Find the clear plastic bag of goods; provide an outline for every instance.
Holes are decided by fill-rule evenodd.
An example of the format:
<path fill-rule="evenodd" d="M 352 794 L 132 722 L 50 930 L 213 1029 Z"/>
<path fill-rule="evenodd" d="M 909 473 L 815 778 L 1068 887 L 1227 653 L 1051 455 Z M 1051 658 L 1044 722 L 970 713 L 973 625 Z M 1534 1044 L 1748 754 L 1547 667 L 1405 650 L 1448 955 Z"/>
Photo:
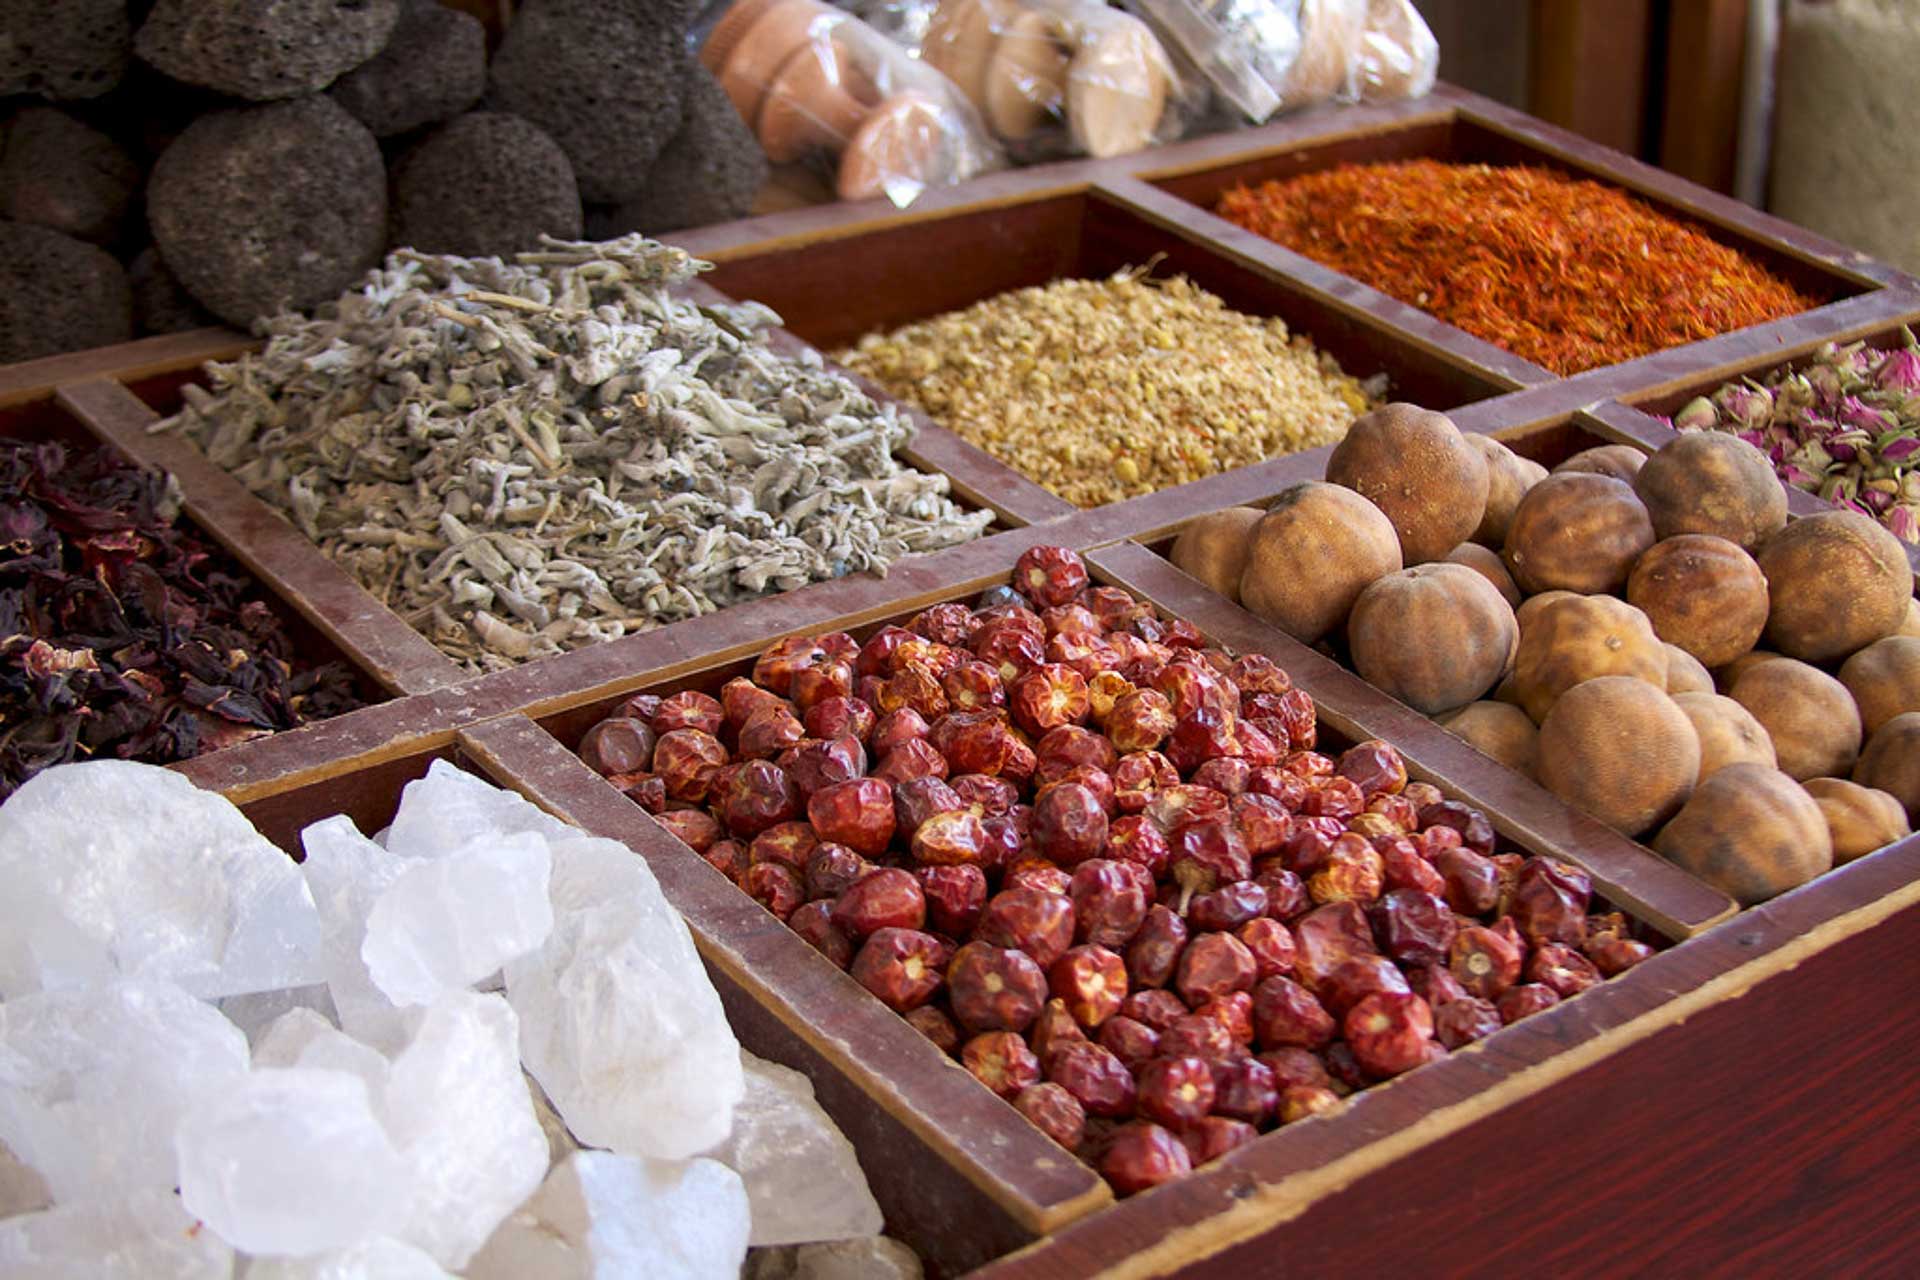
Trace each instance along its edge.
<path fill-rule="evenodd" d="M 1206 100 L 1205 86 L 1184 80 L 1158 37 L 1140 17 L 1091 0 L 842 0 L 955 83 L 970 101 L 992 135 L 1016 162 L 1027 163 L 1079 156 L 1108 157 L 1127 154 L 1184 137 Z"/>
<path fill-rule="evenodd" d="M 1411 0 L 1368 0 L 1366 22 L 1361 44 L 1359 75 L 1360 99 L 1371 103 L 1422 97 L 1435 85 L 1440 53 L 1437 39 Z"/>
<path fill-rule="evenodd" d="M 1328 102 L 1386 101 L 1423 95 L 1432 87 L 1438 68 L 1438 43 L 1410 0 L 1128 0 L 1161 36 L 1171 51 L 1210 87 L 1216 98 L 1247 122 L 1258 124 L 1278 113 Z"/>
<path fill-rule="evenodd" d="M 930 188 L 961 182 L 1006 164 L 970 100 L 939 70 L 922 62 L 852 14 L 813 0 L 736 0 L 701 24 L 700 61 L 713 73 L 775 166 L 813 162 L 831 167 L 836 195 L 847 201 L 883 197 L 902 208 Z"/>

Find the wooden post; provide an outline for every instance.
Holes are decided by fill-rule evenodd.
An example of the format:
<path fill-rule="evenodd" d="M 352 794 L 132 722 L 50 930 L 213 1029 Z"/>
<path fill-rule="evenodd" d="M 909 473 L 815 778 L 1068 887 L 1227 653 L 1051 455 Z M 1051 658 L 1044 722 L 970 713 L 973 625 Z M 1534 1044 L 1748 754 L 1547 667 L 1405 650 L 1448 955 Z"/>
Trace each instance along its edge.
<path fill-rule="evenodd" d="M 1667 58 L 1659 159 L 1661 167 L 1712 189 L 1731 193 L 1737 159 L 1748 6 L 1745 0 L 1693 0 L 1670 6 L 1667 29 Z"/>
<path fill-rule="evenodd" d="M 1652 0 L 1533 0 L 1530 109 L 1537 116 L 1600 143 L 1632 155 L 1644 155 Z"/>

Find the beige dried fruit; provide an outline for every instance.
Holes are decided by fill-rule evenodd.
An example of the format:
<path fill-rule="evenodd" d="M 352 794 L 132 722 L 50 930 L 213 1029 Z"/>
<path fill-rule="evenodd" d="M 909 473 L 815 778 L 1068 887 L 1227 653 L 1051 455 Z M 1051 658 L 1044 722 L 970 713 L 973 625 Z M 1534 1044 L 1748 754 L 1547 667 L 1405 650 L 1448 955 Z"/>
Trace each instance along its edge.
<path fill-rule="evenodd" d="M 1702 783 L 1683 809 L 1660 831 L 1651 844 L 1662 855 L 1744 905 L 1753 905 L 1800 885 L 1829 869 L 1833 861 L 1831 838 L 1824 815 L 1812 796 L 1784 773 L 1758 764 L 1744 763 L 1729 765 Z"/>
<path fill-rule="evenodd" d="M 1541 726 L 1539 742 L 1539 779 L 1550 791 L 1625 835 L 1634 836 L 1651 829 L 1675 813 L 1693 791 L 1700 767 L 1700 743 L 1688 716 L 1657 686 L 1629 676 L 1602 676 L 1574 686 L 1557 701 Z"/>
<path fill-rule="evenodd" d="M 1239 582 L 1247 561 L 1251 530 L 1266 513 L 1259 507 L 1236 506 L 1201 516 L 1185 526 L 1177 536 L 1168 557 L 1175 566 L 1230 599 L 1239 601 Z"/>
<path fill-rule="evenodd" d="M 1489 490 L 1488 468 L 1483 454 L 1472 446 L 1445 415 L 1404 403 L 1392 403 L 1357 418 L 1327 461 L 1326 480 L 1358 491 L 1381 509 L 1393 524 L 1401 544 L 1403 564 L 1412 566 L 1440 559 L 1475 532 L 1484 514 Z"/>

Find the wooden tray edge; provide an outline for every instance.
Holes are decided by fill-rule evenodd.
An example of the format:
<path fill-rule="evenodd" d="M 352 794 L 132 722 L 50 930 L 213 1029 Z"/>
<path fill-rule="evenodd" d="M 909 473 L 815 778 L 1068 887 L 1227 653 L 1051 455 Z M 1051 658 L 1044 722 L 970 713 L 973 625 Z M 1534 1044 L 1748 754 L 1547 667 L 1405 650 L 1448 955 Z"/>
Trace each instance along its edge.
<path fill-rule="evenodd" d="M 906 1081 L 881 1073 L 849 1051 L 848 1037 L 854 1034 L 842 1017 L 830 1031 L 806 1010 L 806 993 L 796 994 L 790 970 L 772 976 L 753 964 L 747 938 L 725 936 L 710 926 L 716 915 L 765 912 L 711 869 L 530 719 L 511 715 L 460 731 L 461 748 L 542 808 L 592 834 L 619 839 L 647 860 L 676 909 L 687 920 L 703 957 L 718 967 L 925 1143 L 1030 1231 L 1042 1235 L 1113 1201 L 1105 1184 L 1008 1108 L 1002 1132 L 971 1151 L 942 1120 L 953 1121 L 940 1097 L 927 1097 L 927 1087 L 959 1090 L 964 1101 L 980 1104 L 992 1099 L 975 1081 L 949 1073 L 954 1064 L 903 1021 L 861 992 L 835 992 L 925 1069 Z M 779 922 L 767 916 L 760 936 L 778 942 L 798 966 L 832 968 Z M 1025 1195 L 1018 1183 L 1021 1160 L 1045 1165 L 1053 1194 Z M 836 983 L 845 979 L 836 969 L 829 977 Z"/>
<path fill-rule="evenodd" d="M 465 674 L 419 633 L 366 592 L 283 518 L 185 441 L 148 431 L 160 416 L 119 382 L 104 378 L 59 386 L 54 399 L 88 429 L 140 463 L 174 475 L 191 517 L 256 577 L 391 693 L 423 692 L 465 679 Z"/>

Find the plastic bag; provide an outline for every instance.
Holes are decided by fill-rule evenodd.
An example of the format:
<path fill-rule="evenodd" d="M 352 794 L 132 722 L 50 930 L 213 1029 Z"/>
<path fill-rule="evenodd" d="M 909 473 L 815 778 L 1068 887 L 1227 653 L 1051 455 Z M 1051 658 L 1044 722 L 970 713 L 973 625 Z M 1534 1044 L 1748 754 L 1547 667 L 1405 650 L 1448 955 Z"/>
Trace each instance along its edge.
<path fill-rule="evenodd" d="M 1181 137 L 1192 114 L 1189 91 L 1152 29 L 1137 17 L 1089 0 L 937 0 L 916 49 L 921 60 L 945 73 L 971 101 L 997 141 L 1023 163 L 1076 155 L 1118 156 Z M 917 0 L 893 0 L 888 9 L 900 16 L 888 22 L 908 38 L 915 27 Z"/>
<path fill-rule="evenodd" d="M 852 13 L 895 43 L 915 52 L 921 48 L 935 12 L 939 6 L 939 0 L 833 0 L 837 7 Z"/>
<path fill-rule="evenodd" d="M 1332 100 L 1351 101 L 1358 100 L 1360 56 L 1369 0 L 1303 0 L 1297 5 L 1302 47 L 1279 87 L 1283 111 Z"/>
<path fill-rule="evenodd" d="M 1275 113 L 1330 101 L 1380 101 L 1421 95 L 1430 89 L 1437 70 L 1438 44 L 1410 0 L 1130 0 L 1184 63 L 1190 64 L 1218 97 L 1251 123 L 1262 123 Z"/>
<path fill-rule="evenodd" d="M 1436 79 L 1439 61 L 1439 43 L 1411 0 L 1369 0 L 1359 68 L 1360 94 L 1364 102 L 1379 102 L 1421 97 L 1430 91 Z"/>
<path fill-rule="evenodd" d="M 825 158 L 833 165 L 835 189 L 841 200 L 860 200 L 883 196 L 903 208 L 927 188 L 963 181 L 1003 165 L 1005 161 L 967 98 L 949 80 L 852 15 L 814 0 L 735 0 L 707 30 L 698 52 L 702 63 L 713 72 L 775 166 Z"/>

